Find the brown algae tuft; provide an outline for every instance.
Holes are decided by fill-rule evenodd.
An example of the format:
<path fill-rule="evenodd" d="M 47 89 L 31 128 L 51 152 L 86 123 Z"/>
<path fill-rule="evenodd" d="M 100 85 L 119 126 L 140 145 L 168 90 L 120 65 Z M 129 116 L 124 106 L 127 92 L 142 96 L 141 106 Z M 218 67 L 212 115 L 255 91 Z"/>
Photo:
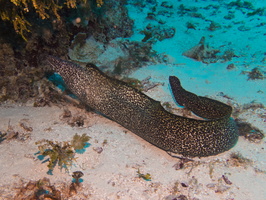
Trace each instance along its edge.
<path fill-rule="evenodd" d="M 38 145 L 39 152 L 37 152 L 39 160 L 43 160 L 46 156 L 50 157 L 42 162 L 48 162 L 48 166 L 47 164 L 48 169 L 49 169 L 47 173 L 51 175 L 53 170 L 57 164 L 60 169 L 64 168 L 68 173 L 68 169 L 72 166 L 74 161 L 76 161 L 75 154 L 76 153 L 84 153 L 86 147 L 89 147 L 88 142 L 90 138 L 90 137 L 85 134 L 84 133 L 81 137 L 77 134 L 75 134 L 71 142 L 67 141 L 61 142 L 56 141 L 52 141 L 44 139 L 36 142 L 36 145 Z"/>
<path fill-rule="evenodd" d="M 230 159 L 228 160 L 230 164 L 231 165 L 236 167 L 240 167 L 241 166 L 245 167 L 252 164 L 252 160 L 249 159 L 244 157 L 243 155 L 239 153 L 234 152 L 230 154 Z"/>
<path fill-rule="evenodd" d="M 244 136 L 247 140 L 254 143 L 258 143 L 262 141 L 265 136 L 264 135 L 260 130 L 254 127 L 249 123 L 245 122 L 237 121 L 238 131 L 239 129 L 239 134 L 240 136 Z"/>
<path fill-rule="evenodd" d="M 70 185 L 69 182 L 61 182 L 51 183 L 50 179 L 45 177 L 36 181 L 30 180 L 31 181 L 24 180 L 22 179 L 20 184 L 16 184 L 16 190 L 19 190 L 18 191 L 12 199 L 21 200 L 27 199 L 28 200 L 59 200 L 68 199 L 72 197 L 76 199 L 88 199 L 89 194 L 83 190 L 81 182 L 83 182 L 81 178 L 84 174 L 80 171 L 76 171 L 72 173 L 73 180 Z M 85 189 L 88 190 L 88 188 Z"/>

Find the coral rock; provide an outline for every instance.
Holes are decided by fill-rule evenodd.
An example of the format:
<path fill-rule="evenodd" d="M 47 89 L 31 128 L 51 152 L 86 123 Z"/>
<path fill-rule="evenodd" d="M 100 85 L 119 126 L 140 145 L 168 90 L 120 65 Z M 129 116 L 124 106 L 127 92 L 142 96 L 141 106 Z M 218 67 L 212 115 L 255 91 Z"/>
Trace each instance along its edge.
<path fill-rule="evenodd" d="M 214 49 L 213 49 L 206 44 L 205 41 L 205 37 L 202 37 L 199 43 L 199 44 L 192 48 L 187 51 L 184 52 L 183 55 L 190 58 L 194 59 L 198 61 L 203 61 L 201 62 L 207 63 L 212 62 L 211 59 L 215 59 L 217 58 L 216 54 L 221 51 Z"/>

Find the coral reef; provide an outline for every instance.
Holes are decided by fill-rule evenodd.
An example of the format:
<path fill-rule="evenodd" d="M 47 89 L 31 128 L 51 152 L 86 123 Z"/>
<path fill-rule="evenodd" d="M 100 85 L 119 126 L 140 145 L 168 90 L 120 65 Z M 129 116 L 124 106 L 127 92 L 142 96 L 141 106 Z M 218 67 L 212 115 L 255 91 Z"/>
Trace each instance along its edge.
<path fill-rule="evenodd" d="M 94 37 L 90 37 L 84 41 L 84 44 L 80 38 L 80 34 L 74 38 L 74 39 L 71 46 L 72 48 L 69 49 L 69 55 L 72 60 L 74 60 L 87 63 L 97 63 L 97 60 L 99 56 L 103 54 L 105 50 L 104 46 L 105 45 L 101 42 L 96 41 Z"/>
<path fill-rule="evenodd" d="M 35 13 L 43 20 L 50 18 L 53 16 L 58 20 L 61 20 L 60 10 L 66 5 L 67 8 L 76 8 L 79 3 L 89 3 L 85 0 L 78 0 L 80 1 L 72 0 L 57 1 L 53 0 L 44 1 L 28 0 L 29 1 L 21 0 L 6 0 L 8 1 L 0 0 L 0 18 L 4 21 L 8 21 L 12 23 L 15 31 L 21 35 L 24 40 L 27 40 L 25 34 L 26 32 L 30 32 L 31 30 L 30 28 L 31 24 L 28 17 Z M 103 4 L 103 0 L 96 0 L 97 7 L 101 7 Z"/>
<path fill-rule="evenodd" d="M 2 20 L 0 24 L 0 102 L 6 101 L 25 102 L 31 100 L 35 101 L 34 106 L 42 106 L 49 105 L 53 102 L 58 102 L 57 97 L 62 98 L 52 88 L 54 87 L 46 80 L 45 65 L 42 61 L 45 54 L 52 54 L 60 56 L 64 56 L 67 54 L 70 40 L 81 28 L 74 26 L 71 20 L 78 17 L 85 18 L 89 16 L 91 10 L 104 5 L 102 0 L 91 0 L 87 1 L 83 0 L 64 0 L 59 2 L 54 0 L 42 1 L 28 0 L 30 1 L 18 0 L 6 1 L 0 0 L 0 12 Z M 18 15 L 22 15 L 18 19 L 23 19 L 29 22 L 24 24 L 27 31 L 17 24 L 15 28 L 18 34 L 12 32 L 10 20 L 14 23 L 19 23 L 11 19 Z M 23 41 L 19 35 L 20 34 L 27 42 Z M 26 26 L 30 22 L 30 27 Z M 51 98 L 52 95 L 57 98 Z M 20 23 L 24 23 L 22 20 Z"/>
<path fill-rule="evenodd" d="M 6 101 L 8 100 L 14 102 L 25 102 L 31 99 L 38 101 L 37 99 L 40 97 L 48 99 L 54 102 L 58 100 L 57 96 L 58 97 L 52 89 L 52 85 L 46 80 L 45 75 L 44 68 L 39 68 L 31 66 L 28 61 L 23 58 L 21 59 L 12 48 L 11 44 L 7 43 L 1 43 L 0 46 L 0 102 Z M 55 95 L 53 98 L 49 98 L 54 95 Z"/>
<path fill-rule="evenodd" d="M 152 49 L 152 45 L 149 41 L 145 43 L 118 39 L 113 40 L 106 44 L 96 40 L 93 36 L 88 37 L 90 38 L 80 40 L 80 37 L 74 39 L 72 47 L 69 51 L 69 57 L 73 60 L 86 63 L 93 63 L 97 65 L 104 70 L 110 72 L 114 75 L 120 75 L 123 73 L 127 74 L 130 70 L 138 68 L 145 65 L 145 63 L 151 62 L 155 62 L 155 53 Z M 108 66 L 108 68 L 105 67 Z"/>
<path fill-rule="evenodd" d="M 102 41 L 102 44 L 95 43 L 98 50 L 105 50 L 106 54 L 103 55 L 102 62 L 113 53 L 119 55 L 112 61 L 113 65 L 117 64 L 120 57 L 124 56 L 123 50 L 115 47 L 112 48 L 113 43 L 109 43 L 106 49 L 105 47 L 106 42 L 118 37 L 129 37 L 132 33 L 133 22 L 128 16 L 126 7 L 124 2 L 119 2 L 111 0 L 106 1 L 100 0 L 80 0 L 76 1 L 72 0 L 63 0 L 59 2 L 52 0 L 42 2 L 30 0 L 29 1 L 15 0 L 14 1 L 8 0 L 6 4 L 0 0 L 0 15 L 6 19 L 0 23 L 0 86 L 0 102 L 6 101 L 25 102 L 31 100 L 35 101 L 34 106 L 42 106 L 51 105 L 51 101 L 56 103 L 61 97 L 52 89 L 53 87 L 45 78 L 51 75 L 44 72 L 46 67 L 44 61 L 43 56 L 49 54 L 60 56 L 67 56 L 70 42 L 73 39 L 71 50 L 75 49 L 75 55 L 78 59 L 82 59 L 87 52 L 82 47 L 88 37 L 95 38 L 95 42 Z M 25 23 L 26 32 L 22 29 L 17 30 L 18 34 L 9 30 L 13 28 L 10 22 L 9 22 L 18 11 L 21 16 L 30 23 L 30 28 Z M 89 54 L 90 57 L 95 58 L 103 52 L 95 51 L 99 54 Z M 28 42 L 21 40 L 20 33 Z M 148 57 L 146 52 L 140 54 L 144 57 Z M 13 12 L 7 13 L 11 8 L 14 8 Z M 53 95 L 60 98 L 49 98 Z M 123 60 L 123 63 L 131 61 Z M 24 12 L 24 8 L 29 10 Z M 50 5 L 45 7 L 46 3 Z M 122 44 L 118 45 L 124 48 Z M 101 64 L 105 65 L 106 61 Z M 93 58 L 90 62 L 94 62 Z M 92 44 L 92 39 L 89 43 Z M 8 9 L 5 9 L 7 5 Z M 97 47 L 102 46 L 102 48 Z"/>
<path fill-rule="evenodd" d="M 125 6 L 125 1 L 106 0 L 101 10 L 98 10 L 98 12 L 97 16 L 91 18 L 88 22 L 88 26 L 87 30 L 89 34 L 93 36 L 96 40 L 101 42 L 106 43 L 116 38 L 120 37 L 124 38 L 129 37 L 133 34 L 132 28 L 133 30 L 133 20 L 129 18 L 127 9 Z"/>
<path fill-rule="evenodd" d="M 40 63 L 42 54 L 49 53 L 63 55 L 67 53 L 67 48 L 68 38 L 65 34 L 67 29 L 61 25 L 63 24 L 57 24 L 53 32 L 48 28 L 46 32 L 50 33 L 46 35 L 41 33 L 32 33 L 32 36 L 29 38 L 27 43 L 19 43 L 19 41 L 13 43 L 7 42 L 2 38 L 0 38 L 0 102 L 6 101 L 23 102 L 30 100 L 38 101 L 42 99 L 48 99 L 43 102 L 48 102 L 47 100 L 51 100 L 53 102 L 57 101 L 55 97 L 58 97 L 52 89 L 51 83 L 46 79 L 45 66 Z M 35 105 L 48 105 L 46 104 L 38 103 Z M 52 98 L 49 98 L 54 95 L 56 95 Z M 43 28 L 44 31 L 45 26 Z"/>

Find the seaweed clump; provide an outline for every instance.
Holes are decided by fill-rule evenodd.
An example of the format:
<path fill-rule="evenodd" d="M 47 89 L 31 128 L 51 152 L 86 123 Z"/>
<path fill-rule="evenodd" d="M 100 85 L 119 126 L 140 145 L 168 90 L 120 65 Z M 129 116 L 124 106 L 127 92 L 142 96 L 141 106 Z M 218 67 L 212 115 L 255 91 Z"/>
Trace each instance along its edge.
<path fill-rule="evenodd" d="M 15 129 L 10 123 L 10 121 L 9 121 L 7 130 L 1 131 L 0 132 L 0 144 L 5 141 L 6 142 L 13 140 L 17 140 L 18 141 L 23 142 L 27 140 L 31 137 L 32 127 L 29 126 L 26 119 L 24 119 L 19 122 L 20 127 L 24 130 L 15 130 Z"/>
<path fill-rule="evenodd" d="M 69 195 L 72 196 L 77 194 L 78 187 L 79 189 L 83 180 L 80 178 L 84 175 L 83 172 L 79 171 L 74 171 L 72 175 L 73 179 L 69 189 Z"/>
<path fill-rule="evenodd" d="M 77 198 L 88 199 L 88 195 L 82 193 L 82 189 L 81 185 L 83 173 L 80 171 L 76 171 L 72 173 L 73 180 L 70 185 L 66 182 L 57 184 L 52 184 L 49 178 L 43 177 L 45 178 L 40 179 L 37 181 L 30 180 L 29 182 L 25 182 L 24 180 L 20 180 L 22 181 L 22 186 L 17 185 L 15 189 L 19 189 L 18 191 L 12 199 L 21 200 L 26 200 L 24 199 L 31 200 L 57 200 L 68 199 L 71 197 L 75 196 Z"/>
<path fill-rule="evenodd" d="M 47 166 L 49 170 L 48 169 L 48 174 L 52 175 L 53 169 L 57 164 L 60 169 L 64 168 L 68 173 L 68 169 L 72 166 L 74 161 L 76 161 L 75 154 L 77 152 L 81 152 L 81 150 L 85 149 L 86 145 L 87 145 L 90 138 L 90 137 L 85 134 L 81 136 L 77 134 L 75 134 L 70 142 L 68 141 L 61 142 L 55 141 L 46 140 L 46 139 L 36 142 L 36 145 L 38 145 L 39 152 L 37 152 L 37 154 L 41 154 L 37 157 L 41 160 L 43 160 L 46 156 L 50 157 L 42 162 L 49 162 Z"/>
<path fill-rule="evenodd" d="M 45 177 L 44 178 L 37 181 L 29 181 L 26 185 L 26 186 L 20 188 L 14 199 L 22 200 L 23 199 L 47 199 L 60 200 L 61 198 L 61 193 L 55 186 L 51 184 L 49 179 Z"/>
<path fill-rule="evenodd" d="M 231 165 L 232 166 L 237 167 L 244 166 L 242 167 L 247 167 L 247 166 L 252 164 L 252 160 L 249 159 L 244 157 L 243 155 L 237 152 L 234 152 L 230 154 L 230 157 L 228 161 Z"/>
<path fill-rule="evenodd" d="M 240 136 L 244 136 L 245 138 L 246 139 L 251 142 L 255 143 L 259 143 L 264 138 L 264 134 L 258 129 L 254 127 L 250 124 L 245 122 L 237 122 L 238 130 L 239 130 L 239 134 Z"/>

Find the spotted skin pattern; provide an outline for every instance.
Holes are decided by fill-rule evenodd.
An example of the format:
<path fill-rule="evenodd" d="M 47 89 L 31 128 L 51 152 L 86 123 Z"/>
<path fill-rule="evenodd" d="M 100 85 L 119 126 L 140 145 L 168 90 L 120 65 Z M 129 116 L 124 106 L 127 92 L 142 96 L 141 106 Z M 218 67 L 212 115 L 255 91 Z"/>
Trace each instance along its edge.
<path fill-rule="evenodd" d="M 214 100 L 198 96 L 183 89 L 178 78 L 172 76 L 169 78 L 172 89 L 177 102 L 182 105 L 191 110 L 200 116 L 206 118 L 206 120 L 198 120 L 175 115 L 165 110 L 161 105 L 159 101 L 154 100 L 123 82 L 107 76 L 91 63 L 84 68 L 74 63 L 51 56 L 46 57 L 53 70 L 63 78 L 67 86 L 81 101 L 139 136 L 154 145 L 166 151 L 183 155 L 189 157 L 204 157 L 218 154 L 228 150 L 234 146 L 238 139 L 237 129 L 235 123 L 230 117 L 232 109 L 230 106 Z"/>

